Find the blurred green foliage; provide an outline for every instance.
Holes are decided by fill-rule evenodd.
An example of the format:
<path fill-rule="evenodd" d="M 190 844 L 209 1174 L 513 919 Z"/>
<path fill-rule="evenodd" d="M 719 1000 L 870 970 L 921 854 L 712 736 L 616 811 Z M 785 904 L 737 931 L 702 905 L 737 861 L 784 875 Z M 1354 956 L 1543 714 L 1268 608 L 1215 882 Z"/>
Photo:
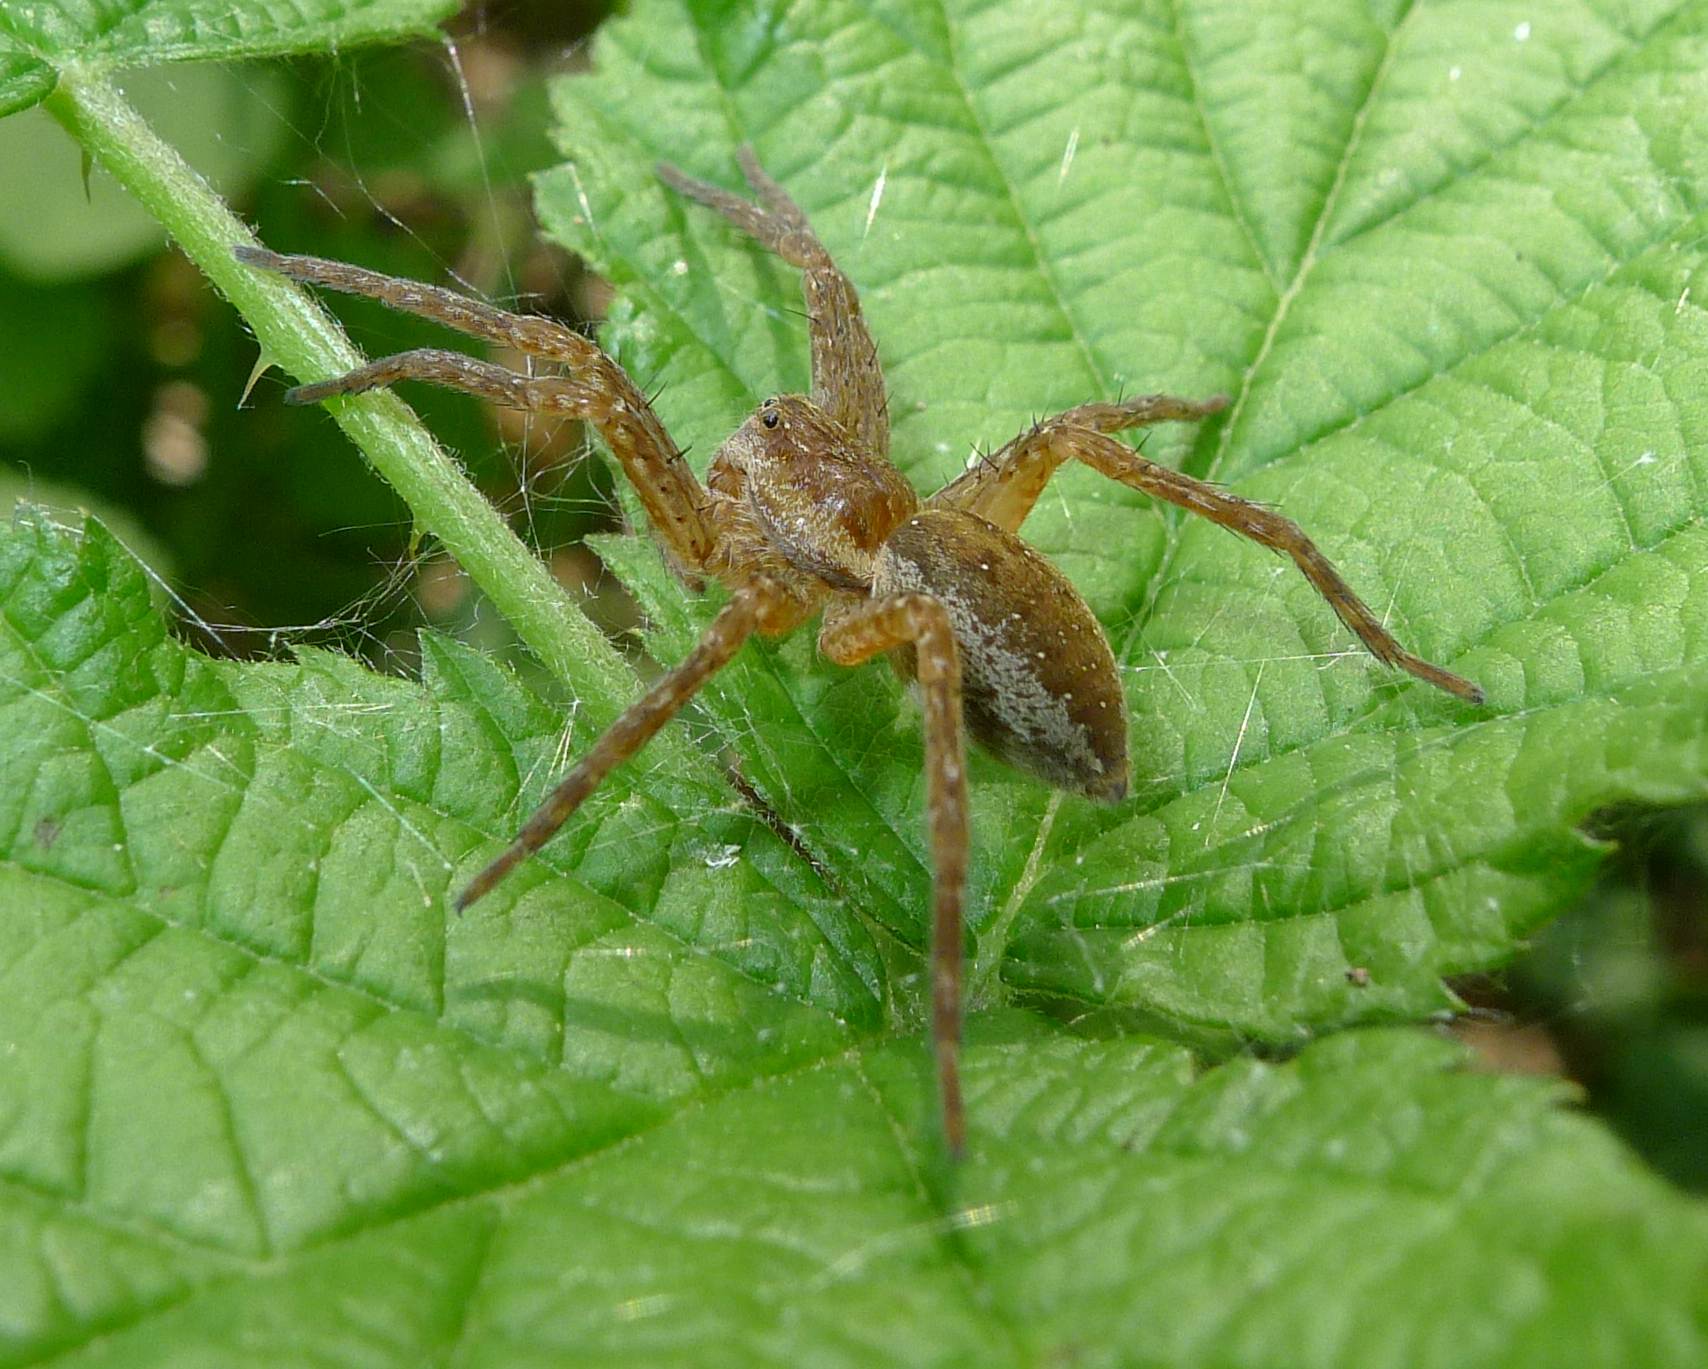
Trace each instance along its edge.
<path fill-rule="evenodd" d="M 1565 1071 L 1585 1085 L 1595 1108 L 1670 1179 L 1698 1191 L 1708 1191 L 1708 952 L 1708 809 L 1694 808 L 1657 818 L 1649 814 L 1616 832 L 1623 851 L 1588 899 L 1547 931 L 1510 974 L 1501 1005 L 1513 1023 L 1543 1030 L 1559 1052 Z"/>

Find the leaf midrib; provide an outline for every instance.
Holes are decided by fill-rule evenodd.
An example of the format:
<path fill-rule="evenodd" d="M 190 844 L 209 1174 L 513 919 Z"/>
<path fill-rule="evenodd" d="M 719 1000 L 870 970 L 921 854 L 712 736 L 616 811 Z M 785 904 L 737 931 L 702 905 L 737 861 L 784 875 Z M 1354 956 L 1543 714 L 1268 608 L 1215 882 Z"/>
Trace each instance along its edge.
<path fill-rule="evenodd" d="M 1391 390 L 1374 406 L 1308 434 L 1289 450 L 1253 460 L 1248 452 L 1242 455 L 1238 478 L 1242 480 L 1277 463 L 1296 460 L 1317 446 L 1504 345 L 1537 330 L 1552 317 L 1606 285 L 1656 247 L 1688 232 L 1690 224 L 1708 219 L 1708 211 L 1698 210 L 1668 224 L 1660 234 L 1635 246 L 1626 257 L 1596 240 L 1611 261 L 1607 271 L 1570 296 L 1560 295 L 1532 319 L 1521 322 L 1414 383 Z M 1493 146 L 1482 156 L 1451 174 L 1428 192 L 1329 244 L 1328 256 L 1342 251 L 1348 244 L 1402 222 L 1446 191 L 1484 170 L 1500 156 L 1535 141 L 1561 119 L 1572 114 L 1606 82 L 1620 76 L 1623 67 L 1650 54 L 1653 45 L 1680 36 L 1666 33 L 1694 9 L 1683 3 L 1655 27 L 1598 68 L 1584 81 L 1513 137 Z M 1283 323 L 1286 310 L 1304 287 L 1304 276 L 1322 260 L 1321 243 L 1333 205 L 1330 200 L 1314 226 L 1311 243 L 1289 295 L 1271 322 L 1258 355 L 1242 380 L 1239 394 L 1223 422 L 1222 433 L 1206 478 L 1213 478 L 1214 471 L 1229 453 L 1240 414 Z M 1337 172 L 1336 189 L 1356 150 L 1351 144 Z M 1369 104 L 1360 109 L 1360 128 Z"/>
<path fill-rule="evenodd" d="M 1240 230 L 1252 258 L 1257 264 L 1272 294 L 1279 296 L 1283 288 L 1268 257 L 1261 249 L 1253 226 L 1238 194 L 1203 100 L 1201 85 L 1191 61 L 1185 23 L 1185 0 L 1168 0 L 1173 20 L 1172 29 L 1182 68 L 1191 92 L 1191 102 L 1204 136 L 1207 150 L 1223 194 L 1230 208 L 1230 215 Z"/>
<path fill-rule="evenodd" d="M 1337 250 L 1397 220 L 1421 204 L 1477 174 L 1503 153 L 1529 140 L 1571 106 L 1577 103 L 1617 67 L 1641 54 L 1646 44 L 1659 40 L 1666 29 L 1701 5 L 1690 0 L 1682 0 L 1675 8 L 1659 18 L 1646 30 L 1633 33 L 1614 28 L 1622 43 L 1620 49 L 1588 73 L 1587 79 L 1571 84 L 1569 90 L 1505 139 L 1491 140 L 1471 159 L 1451 171 L 1421 194 L 1400 203 L 1383 215 L 1345 235 L 1333 238 L 1332 247 Z"/>
<path fill-rule="evenodd" d="M 1252 390 L 1254 378 L 1262 368 L 1291 309 L 1320 258 L 1321 245 L 1362 138 L 1364 126 L 1384 84 L 1407 24 L 1417 11 L 1416 0 L 1407 0 L 1406 7 L 1385 35 L 1384 51 L 1349 127 L 1345 145 L 1336 163 L 1333 179 L 1319 207 L 1310 234 L 1291 281 L 1277 299 L 1276 306 L 1252 362 L 1243 375 L 1233 403 L 1222 418 L 1219 442 L 1201 476 L 1212 481 L 1226 456 Z M 1158 579 L 1170 568 L 1177 546 L 1172 527 L 1170 541 L 1159 564 Z"/>

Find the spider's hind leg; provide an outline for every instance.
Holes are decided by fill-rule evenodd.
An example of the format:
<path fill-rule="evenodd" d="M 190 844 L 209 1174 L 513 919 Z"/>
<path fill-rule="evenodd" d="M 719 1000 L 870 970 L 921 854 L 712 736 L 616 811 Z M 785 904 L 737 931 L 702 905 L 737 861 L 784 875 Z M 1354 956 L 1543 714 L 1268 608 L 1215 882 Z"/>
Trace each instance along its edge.
<path fill-rule="evenodd" d="M 514 867 L 542 848 L 614 769 L 645 745 L 731 659 L 754 631 L 775 632 L 790 622 L 790 604 L 768 584 L 755 582 L 740 588 L 715 618 L 689 656 L 663 676 L 610 726 L 530 817 L 510 846 L 480 871 L 456 898 L 456 908 L 461 912 L 496 886 Z"/>

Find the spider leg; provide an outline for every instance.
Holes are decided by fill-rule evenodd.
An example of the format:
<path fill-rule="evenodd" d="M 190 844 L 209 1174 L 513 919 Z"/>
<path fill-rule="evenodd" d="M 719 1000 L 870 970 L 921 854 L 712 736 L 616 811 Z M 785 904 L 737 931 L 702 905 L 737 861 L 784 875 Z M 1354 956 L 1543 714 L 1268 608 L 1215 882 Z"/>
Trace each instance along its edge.
<path fill-rule="evenodd" d="M 1481 687 L 1404 649 L 1298 524 L 1265 506 L 1146 459 L 1107 433 L 1125 425 L 1120 413 L 1132 406 L 1088 405 L 1043 422 L 1006 448 L 987 485 L 961 506 L 999 522 L 984 507 L 1011 520 L 1011 531 L 1038 496 L 1009 498 L 1002 490 L 1004 470 L 1015 472 L 1009 482 L 1023 493 L 1035 483 L 1039 487 L 1066 460 L 1079 460 L 1105 476 L 1152 497 L 1165 500 L 1289 557 L 1345 624 L 1378 659 L 1469 702 L 1480 705 L 1485 699 Z M 1219 397 L 1195 408 L 1212 412 L 1224 402 Z M 1190 417 L 1196 414 L 1170 412 L 1161 417 Z M 954 495 L 959 481 L 942 493 Z"/>
<path fill-rule="evenodd" d="M 917 675 L 924 699 L 928 822 L 934 865 L 934 907 L 931 937 L 932 1032 L 944 1133 L 950 1153 L 957 1156 L 965 1149 L 965 1119 L 959 1079 L 959 1052 L 962 1013 L 963 907 L 969 859 L 968 809 L 965 776 L 960 661 L 947 610 L 933 597 L 912 593 L 868 601 L 828 615 L 818 643 L 823 654 L 835 663 L 851 667 L 898 646 L 913 646 L 917 655 Z"/>
<path fill-rule="evenodd" d="M 703 514 L 708 498 L 649 403 L 624 370 L 591 341 L 552 319 L 503 311 L 447 290 L 313 257 L 285 255 L 241 245 L 233 249 L 239 260 L 307 283 L 375 299 L 397 309 L 568 367 L 569 377 L 525 377 L 459 353 L 425 348 L 376 361 L 345 375 L 295 388 L 286 395 L 287 403 L 304 404 L 384 386 L 401 379 L 414 379 L 472 392 L 500 405 L 581 418 L 594 426 L 617 459 L 678 568 L 692 575 L 705 569 L 716 539 Z"/>
<path fill-rule="evenodd" d="M 659 680 L 610 726 L 525 823 L 514 842 L 497 858 L 481 870 L 454 901 L 460 913 L 496 886 L 516 865 L 542 848 L 615 767 L 633 755 L 665 725 L 712 676 L 726 665 L 755 630 L 776 630 L 772 619 L 782 606 L 770 584 L 758 582 L 741 587 L 721 610 L 687 657 Z"/>
<path fill-rule="evenodd" d="M 931 505 L 960 508 L 1016 533 L 1055 471 L 1072 455 L 1048 439 L 1058 428 L 1077 427 L 1107 433 L 1169 421 L 1194 421 L 1221 411 L 1229 400 L 1220 394 L 1200 402 L 1167 394 L 1140 395 L 1118 404 L 1098 403 L 1082 405 L 1037 423 L 939 491 L 928 501 Z"/>
<path fill-rule="evenodd" d="M 355 395 L 403 380 L 415 380 L 469 392 L 505 408 L 542 409 L 533 379 L 456 351 L 422 348 L 378 359 L 343 375 L 328 380 L 297 386 L 285 392 L 284 403 L 295 406 L 312 405 L 333 397 Z"/>
<path fill-rule="evenodd" d="M 668 162 L 657 167 L 660 178 L 680 193 L 716 211 L 800 271 L 809 320 L 814 402 L 838 419 L 858 441 L 882 457 L 889 454 L 889 425 L 886 394 L 876 347 L 865 322 L 855 287 L 836 265 L 797 204 L 761 167 L 751 148 L 743 146 L 738 154 L 743 173 L 761 202 L 760 206 L 721 188 L 688 176 Z"/>
<path fill-rule="evenodd" d="M 398 311 L 425 317 L 459 331 L 533 355 L 572 365 L 586 365 L 587 354 L 599 351 L 593 343 L 566 326 L 547 317 L 508 312 L 444 288 L 390 276 L 345 263 L 305 255 L 283 254 L 245 244 L 233 247 L 235 257 L 246 264 L 285 275 L 300 282 L 376 300 Z"/>

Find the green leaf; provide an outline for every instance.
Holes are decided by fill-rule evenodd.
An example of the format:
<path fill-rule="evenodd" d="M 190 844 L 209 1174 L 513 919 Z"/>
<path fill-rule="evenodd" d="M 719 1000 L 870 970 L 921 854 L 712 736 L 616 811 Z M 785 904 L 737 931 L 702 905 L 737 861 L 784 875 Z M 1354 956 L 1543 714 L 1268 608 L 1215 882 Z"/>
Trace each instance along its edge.
<path fill-rule="evenodd" d="M 211 661 L 169 637 L 139 569 L 97 525 L 78 539 L 36 517 L 0 537 L 0 1364 L 591 1364 L 1700 1365 L 1708 1348 L 1708 1210 L 1661 1185 L 1548 1084 L 1465 1073 L 1455 1050 L 1419 1031 L 1348 1031 L 1280 1064 L 1245 1059 L 1204 1071 L 1182 1046 L 1005 1009 L 974 1014 L 966 1056 L 972 1155 L 950 1170 L 935 1155 L 930 1061 L 911 1010 L 924 886 L 916 722 L 885 674 L 820 669 L 808 634 L 747 655 L 698 715 L 619 774 L 544 854 L 462 919 L 443 898 L 492 853 L 615 702 L 599 660 L 565 721 L 501 669 L 460 645 L 428 637 L 420 683 L 381 678 L 326 652 L 268 664 Z M 924 485 L 1037 407 L 1077 401 L 1128 350 L 1148 359 L 1129 385 L 1234 389 L 1240 410 L 1204 435 L 1161 433 L 1150 448 L 1298 512 L 1416 643 L 1480 676 L 1494 704 L 1467 716 L 1351 655 L 1323 607 L 1260 558 L 1071 474 L 1032 526 L 1119 632 L 1136 705 L 1135 747 L 1152 781 L 1129 810 L 1093 812 L 980 765 L 979 962 L 989 998 L 1009 987 L 1274 1035 L 1440 1004 L 1440 972 L 1501 958 L 1597 861 L 1576 821 L 1609 801 L 1701 793 L 1701 627 L 1689 348 L 1694 238 L 1678 227 L 1654 279 L 1598 312 L 1596 285 L 1493 344 L 1460 319 L 1467 356 L 1337 428 L 1329 377 L 1382 352 L 1301 327 L 1331 259 L 1380 247 L 1407 210 L 1335 239 L 1319 206 L 1360 206 L 1352 169 L 1431 14 L 1413 11 L 1373 55 L 1365 29 L 1322 7 L 1292 52 L 1238 9 L 1074 15 L 1009 7 L 680 12 L 644 5 L 600 46 L 580 157 L 543 194 L 626 269 L 613 337 L 702 461 L 755 394 L 804 377 L 794 281 L 655 190 L 646 138 L 721 176 L 762 77 L 780 113 L 751 132 L 856 271 L 890 362 L 903 464 Z M 1548 68 L 1520 80 L 1542 24 L 1475 85 L 1485 103 L 1413 151 L 1418 211 L 1503 163 L 1465 139 L 1540 136 L 1501 122 L 1509 103 L 1549 127 Z M 1650 88 L 1606 116 L 1613 133 L 1644 127 L 1686 189 L 1700 73 L 1684 11 L 1622 58 L 1672 71 L 1673 103 Z M 642 543 L 606 548 L 651 604 L 663 653 L 698 621 Z M 1666 431 L 1598 478 L 1655 545 L 1607 541 L 1583 465 L 1611 443 Z M 733 742 L 770 812 L 760 819 L 680 739 Z M 1484 49 L 1523 19 L 1470 6 L 1456 54 Z M 1421 248 L 1389 243 L 1378 284 L 1429 276 Z M 1662 216 L 1668 207 L 1606 169 L 1594 186 Z M 1302 448 L 1265 448 L 1288 424 L 1323 430 Z M 1567 572 L 1585 536 L 1599 560 L 1577 590 Z M 1529 606 L 1495 570 L 1532 575 Z M 1537 228 L 1498 213 L 1480 234 Z M 1551 389 L 1549 367 L 1599 383 Z"/>
<path fill-rule="evenodd" d="M 1442 977 L 1503 963 L 1532 929 L 1582 891 L 1604 854 L 1582 825 L 1608 805 L 1677 803 L 1708 792 L 1708 423 L 1704 233 L 1708 180 L 1708 4 L 1331 5 L 956 3 L 727 8 L 658 0 L 605 30 L 592 75 L 556 87 L 566 165 L 539 182 L 544 222 L 619 286 L 605 337 L 702 464 L 760 396 L 808 384 L 795 274 L 656 182 L 656 159 L 738 186 L 732 150 L 745 140 L 797 197 L 860 289 L 889 377 L 897 463 L 927 492 L 1040 414 L 1134 390 L 1234 396 L 1222 421 L 1154 432 L 1147 453 L 1282 508 L 1316 538 L 1408 644 L 1483 683 L 1490 705 L 1475 710 L 1388 671 L 1362 653 L 1290 565 L 1077 470 L 1062 474 L 1023 531 L 1074 577 L 1110 631 L 1128 686 L 1137 797 L 1114 810 L 1051 794 L 989 763 L 975 770 L 977 983 L 1113 1007 L 1196 1034 L 1268 1038 L 1451 1007 Z M 858 906 L 916 945 L 928 904 L 917 717 L 882 671 L 838 674 L 803 639 L 748 652 L 705 699 L 754 786 Z M 638 547 L 608 551 L 655 621 L 655 654 L 676 659 L 704 620 Z"/>
<path fill-rule="evenodd" d="M 540 971 L 645 915 L 652 944 L 678 938 L 703 949 L 704 958 L 786 1000 L 808 997 L 848 1022 L 876 1023 L 879 969 L 869 943 L 841 931 L 834 945 L 814 928 L 824 897 L 813 875 L 767 830 L 696 778 L 635 768 L 601 794 L 556 864 L 576 875 L 553 880 L 545 863 L 521 874 L 502 917 L 446 922 L 445 890 L 464 882 L 554 780 L 562 752 L 589 739 L 487 661 L 447 638 L 424 638 L 423 687 L 382 679 L 332 652 L 303 651 L 293 667 L 208 662 L 165 636 L 141 574 L 97 523 L 76 549 L 38 517 L 8 538 L 0 588 L 12 600 L 13 778 L 0 802 L 23 841 L 13 855 L 28 870 L 64 876 L 265 956 L 305 956 L 311 966 L 342 966 L 388 1000 L 441 1010 L 556 1061 L 568 986 L 536 987 L 539 1011 L 497 1010 L 492 976 L 514 976 L 508 954 L 529 956 Z M 618 948 L 607 982 L 648 974 L 655 951 Z M 57 787 L 23 777 L 48 764 L 65 772 Z M 45 692 L 54 672 L 65 675 L 65 701 Z"/>
<path fill-rule="evenodd" d="M 144 575 L 95 523 L 79 539 L 36 517 L 0 534 L 0 1042 L 0 1364 L 179 1366 L 187 1364 L 1042 1364 L 1069 1358 L 1145 1364 L 1696 1365 L 1708 1345 L 1708 1210 L 1669 1191 L 1594 1125 L 1559 1108 L 1556 1085 L 1462 1073 L 1456 1049 L 1409 1032 L 1348 1033 L 1281 1067 L 1248 1060 L 1198 1076 L 1184 1048 L 1134 1037 L 1092 1041 L 1012 1011 L 976 1018 L 966 1058 L 975 1152 L 948 1174 L 931 1157 L 932 1073 L 921 1042 L 818 1007 L 839 952 L 817 948 L 811 984 L 795 980 L 766 911 L 767 831 L 730 817 L 748 843 L 729 859 L 645 788 L 620 779 L 591 816 L 577 875 L 533 873 L 520 900 L 456 919 L 442 899 L 514 820 L 515 776 L 554 754 L 553 718 L 500 670 L 454 644 L 429 639 L 421 684 L 382 678 L 324 652 L 286 663 L 212 662 L 169 638 L 151 606 Z M 799 869 L 772 900 L 808 903 Z"/>
<path fill-rule="evenodd" d="M 72 64 L 88 74 L 167 62 L 248 58 L 325 50 L 430 33 L 434 25 L 459 9 L 459 0 L 307 0 L 286 5 L 273 0 L 121 0 L 100 7 L 57 0 L 31 4 L 0 2 L 0 116 L 33 105 L 53 91 L 61 68 Z"/>
<path fill-rule="evenodd" d="M 159 222 L 97 166 L 83 175 L 77 150 L 42 109 L 0 122 L 0 160 L 7 164 L 15 193 L 0 199 L 0 262 L 35 281 L 56 282 L 106 274 L 160 249 L 167 237 Z M 207 180 L 226 195 L 241 195 L 268 167 L 290 130 L 278 111 L 287 98 L 283 72 L 210 65 L 137 71 L 126 76 L 126 92 L 143 117 L 158 123 L 163 136 L 177 146 Z"/>

